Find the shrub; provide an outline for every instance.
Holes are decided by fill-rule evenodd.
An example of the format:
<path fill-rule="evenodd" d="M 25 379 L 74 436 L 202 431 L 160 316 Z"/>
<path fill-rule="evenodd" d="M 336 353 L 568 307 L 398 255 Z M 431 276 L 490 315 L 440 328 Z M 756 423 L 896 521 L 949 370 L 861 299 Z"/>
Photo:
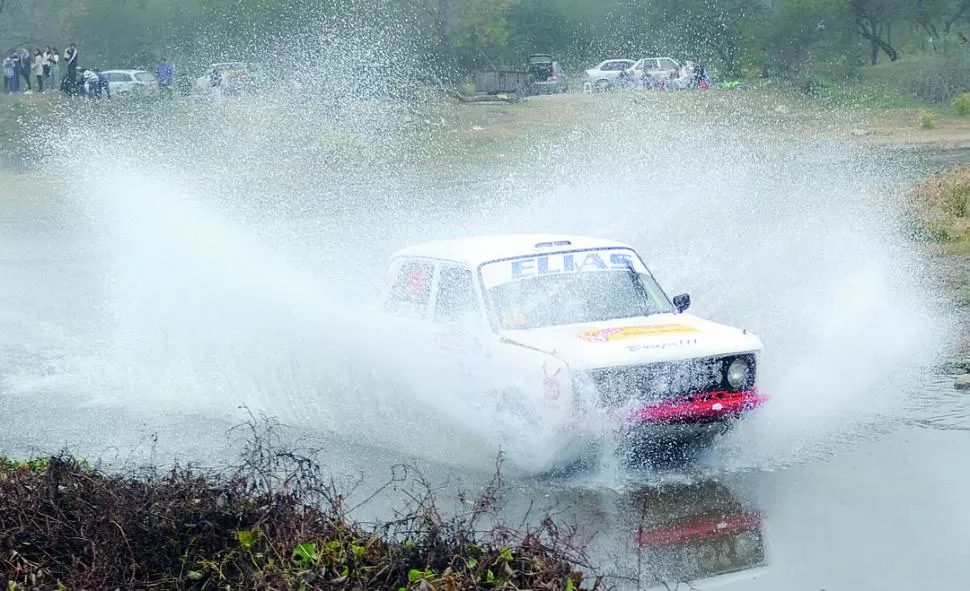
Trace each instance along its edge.
<path fill-rule="evenodd" d="M 369 526 L 352 520 L 344 498 L 312 459 L 270 446 L 272 433 L 252 430 L 258 435 L 245 447 L 242 466 L 223 474 L 176 467 L 159 476 L 153 469 L 139 475 L 109 475 L 63 455 L 32 462 L 0 461 L 0 541 L 0 580 L 6 588 L 90 589 L 141 588 L 204 589 L 445 589 L 452 591 L 492 588 L 595 589 L 602 585 L 600 578 L 588 585 L 575 566 L 584 564 L 582 549 L 573 542 L 574 530 L 562 528 L 548 517 L 531 529 L 515 529 L 497 525 L 485 531 L 481 522 L 501 523 L 494 512 L 501 483 L 501 470 L 467 513 L 447 519 L 437 510 L 430 486 L 418 479 L 419 491 L 404 512 L 390 523 Z M 387 485 L 400 484 L 407 476 L 398 472 Z"/>
<path fill-rule="evenodd" d="M 967 240 L 970 229 L 970 164 L 961 164 L 949 169 L 940 170 L 930 175 L 915 187 L 911 194 L 910 207 L 913 219 L 917 221 L 920 229 L 918 234 L 929 240 L 944 243 L 950 243 Z"/>
<path fill-rule="evenodd" d="M 933 112 L 922 110 L 919 115 L 920 117 L 920 124 L 923 129 L 930 129 L 935 128 L 936 116 Z"/>
<path fill-rule="evenodd" d="M 957 115 L 964 116 L 970 114 L 970 92 L 965 92 L 953 99 L 952 106 Z"/>

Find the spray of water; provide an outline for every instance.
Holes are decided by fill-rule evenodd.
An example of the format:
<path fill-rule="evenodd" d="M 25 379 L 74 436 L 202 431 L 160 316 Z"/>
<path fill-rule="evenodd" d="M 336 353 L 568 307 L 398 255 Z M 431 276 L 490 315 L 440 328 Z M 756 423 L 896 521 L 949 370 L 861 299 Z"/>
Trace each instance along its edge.
<path fill-rule="evenodd" d="M 490 467 L 498 424 L 515 433 L 515 421 L 491 415 L 454 371 L 389 330 L 376 310 L 386 257 L 409 242 L 484 233 L 567 232 L 617 238 L 634 244 L 669 292 L 691 291 L 697 314 L 750 329 L 766 342 L 761 384 L 775 401 L 730 438 L 716 461 L 739 468 L 781 464 L 810 456 L 827 445 L 869 431 L 876 420 L 903 408 L 915 375 L 942 351 L 948 336 L 929 305 L 919 260 L 900 233 L 896 198 L 909 180 L 902 164 L 844 144 L 785 138 L 756 119 L 724 116 L 703 118 L 676 101 L 596 97 L 553 97 L 547 100 L 601 101 L 601 107 L 619 113 L 594 127 L 577 123 L 575 133 L 506 158 L 443 168 L 431 124 L 434 107 L 425 95 L 363 97 L 353 91 L 353 66 L 387 49 L 386 44 L 347 41 L 341 54 L 286 88 L 264 88 L 249 96 L 112 109 L 113 124 L 106 130 L 104 113 L 86 107 L 74 126 L 51 133 L 50 149 L 84 145 L 84 158 L 69 159 L 66 189 L 84 204 L 108 296 L 100 340 L 85 345 L 79 380 L 102 402 L 233 416 L 240 403 L 341 436 L 447 461 Z M 540 464 L 552 450 L 545 431 L 521 427 L 510 461 L 525 468 Z M 398 76 L 416 72 L 412 53 L 393 50 Z M 311 41 L 301 39 L 300 52 L 314 51 Z"/>

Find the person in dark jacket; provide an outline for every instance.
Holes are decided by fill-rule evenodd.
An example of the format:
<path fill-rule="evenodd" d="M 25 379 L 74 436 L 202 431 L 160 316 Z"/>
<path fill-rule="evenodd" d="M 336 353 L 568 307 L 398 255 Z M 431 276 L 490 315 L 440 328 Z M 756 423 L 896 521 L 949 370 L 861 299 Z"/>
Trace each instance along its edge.
<path fill-rule="evenodd" d="M 67 73 L 64 79 L 65 81 L 64 86 L 67 90 L 68 96 L 76 96 L 76 91 L 78 84 L 79 52 L 75 43 L 71 43 L 65 51 L 65 60 L 67 67 Z"/>

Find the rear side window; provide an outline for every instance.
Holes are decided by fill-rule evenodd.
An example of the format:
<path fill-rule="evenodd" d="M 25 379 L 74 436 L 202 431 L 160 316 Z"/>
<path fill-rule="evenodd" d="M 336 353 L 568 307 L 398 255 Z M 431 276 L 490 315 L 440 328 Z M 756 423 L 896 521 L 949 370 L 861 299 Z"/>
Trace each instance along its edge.
<path fill-rule="evenodd" d="M 441 270 L 436 301 L 434 320 L 438 322 L 455 322 L 473 319 L 480 309 L 478 309 L 473 277 L 471 270 L 453 266 L 444 266 Z"/>
<path fill-rule="evenodd" d="M 431 280 L 433 272 L 433 267 L 430 263 L 410 261 L 402 264 L 394 276 L 390 291 L 385 302 L 385 311 L 393 315 L 417 319 L 424 319 L 427 314 L 427 309 L 430 296 Z"/>
<path fill-rule="evenodd" d="M 154 76 L 150 73 L 146 72 L 140 72 L 135 74 L 136 80 L 143 82 L 149 82 L 154 80 Z"/>

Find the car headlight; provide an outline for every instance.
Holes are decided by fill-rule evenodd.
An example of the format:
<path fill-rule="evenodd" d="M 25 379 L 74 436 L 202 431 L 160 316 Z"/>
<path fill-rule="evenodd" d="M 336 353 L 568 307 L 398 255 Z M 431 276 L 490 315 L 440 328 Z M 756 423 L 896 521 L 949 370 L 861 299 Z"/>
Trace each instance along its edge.
<path fill-rule="evenodd" d="M 742 358 L 736 358 L 728 367 L 726 375 L 727 381 L 732 389 L 737 389 L 747 382 L 750 370 L 748 363 Z"/>

